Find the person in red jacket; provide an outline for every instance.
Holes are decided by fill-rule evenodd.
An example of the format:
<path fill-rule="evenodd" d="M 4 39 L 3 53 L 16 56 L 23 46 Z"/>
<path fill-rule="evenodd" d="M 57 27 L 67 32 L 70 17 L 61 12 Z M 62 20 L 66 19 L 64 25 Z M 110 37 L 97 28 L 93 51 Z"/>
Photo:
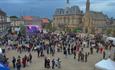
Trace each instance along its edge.
<path fill-rule="evenodd" d="M 101 47 L 100 50 L 101 55 L 102 54 L 104 49 Z"/>
<path fill-rule="evenodd" d="M 26 66 L 26 59 L 24 58 L 22 58 L 22 62 L 24 69 Z"/>

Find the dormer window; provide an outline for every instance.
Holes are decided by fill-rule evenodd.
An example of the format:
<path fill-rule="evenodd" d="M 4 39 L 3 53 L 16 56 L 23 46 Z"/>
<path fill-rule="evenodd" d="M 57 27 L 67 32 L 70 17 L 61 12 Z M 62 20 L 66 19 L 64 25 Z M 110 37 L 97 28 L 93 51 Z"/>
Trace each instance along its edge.
<path fill-rule="evenodd" d="M 67 14 L 70 12 L 66 11 L 66 15 Z"/>

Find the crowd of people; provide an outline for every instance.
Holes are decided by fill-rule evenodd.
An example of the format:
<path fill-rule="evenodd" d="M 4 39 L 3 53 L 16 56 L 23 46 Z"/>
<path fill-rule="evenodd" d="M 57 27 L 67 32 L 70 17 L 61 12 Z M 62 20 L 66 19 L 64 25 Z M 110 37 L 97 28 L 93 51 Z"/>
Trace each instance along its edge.
<path fill-rule="evenodd" d="M 16 57 L 13 56 L 12 60 L 12 64 L 14 69 L 16 68 L 17 70 L 21 70 L 21 67 L 24 67 L 24 69 L 27 65 L 32 63 L 32 54 L 31 53 L 27 56 L 26 54 L 25 56 L 21 58 L 22 57 L 18 56 L 17 60 Z"/>
<path fill-rule="evenodd" d="M 0 39 L 0 44 L 4 46 L 9 50 L 15 50 L 20 53 L 20 54 L 24 52 L 28 52 L 29 55 L 27 56 L 26 54 L 25 56 L 21 58 L 20 56 L 16 59 L 15 55 L 14 57 L 13 55 L 12 61 L 13 67 L 16 68 L 18 69 L 16 70 L 20 70 L 22 66 L 23 67 L 26 67 L 29 62 L 31 65 L 32 60 L 32 56 L 31 52 L 37 52 L 37 56 L 38 58 L 41 57 L 45 57 L 44 62 L 44 67 L 46 68 L 50 68 L 55 69 L 55 67 L 56 67 L 60 68 L 61 66 L 61 60 L 60 58 L 56 59 L 54 59 L 50 60 L 50 59 L 46 57 L 50 54 L 53 56 L 55 56 L 55 53 L 58 52 L 62 52 L 64 54 L 65 58 L 68 58 L 68 55 L 72 55 L 75 60 L 77 57 L 78 61 L 85 62 L 89 61 L 88 60 L 89 55 L 93 55 L 94 51 L 92 50 L 96 49 L 96 52 L 99 53 L 99 52 L 104 55 L 103 56 L 104 60 L 106 57 L 106 52 L 104 51 L 108 48 L 105 48 L 105 46 L 108 47 L 108 45 L 106 46 L 104 42 L 104 44 L 100 42 L 98 42 L 96 38 L 91 36 L 84 35 L 84 37 L 82 34 L 68 33 L 55 33 L 51 32 L 47 33 L 42 33 L 42 32 L 35 35 L 25 36 L 14 35 L 10 34 L 6 36 L 2 39 Z M 90 51 L 85 51 L 84 48 L 88 48 L 89 50 Z M 45 52 L 48 54 L 46 55 Z M 111 49 L 111 44 L 110 47 Z"/>
<path fill-rule="evenodd" d="M 44 62 L 44 67 L 49 69 L 50 68 L 55 69 L 57 66 L 57 68 L 61 68 L 61 59 L 60 58 L 56 59 L 54 59 L 50 60 L 50 59 L 45 57 Z"/>

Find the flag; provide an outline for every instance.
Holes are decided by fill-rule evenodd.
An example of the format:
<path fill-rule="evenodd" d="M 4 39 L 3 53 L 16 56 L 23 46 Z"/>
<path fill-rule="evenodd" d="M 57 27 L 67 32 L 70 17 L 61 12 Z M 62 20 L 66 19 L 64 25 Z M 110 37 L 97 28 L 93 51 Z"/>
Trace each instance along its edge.
<path fill-rule="evenodd" d="M 67 4 L 69 4 L 69 0 L 67 0 Z"/>

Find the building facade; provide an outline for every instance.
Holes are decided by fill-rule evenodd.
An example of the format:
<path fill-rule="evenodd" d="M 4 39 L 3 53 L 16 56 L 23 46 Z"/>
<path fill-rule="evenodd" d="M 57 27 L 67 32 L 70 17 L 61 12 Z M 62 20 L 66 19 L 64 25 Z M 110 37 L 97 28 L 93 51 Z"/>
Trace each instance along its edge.
<path fill-rule="evenodd" d="M 24 25 L 41 25 L 41 18 L 40 17 L 30 16 L 23 16 L 20 18 L 24 21 Z"/>
<path fill-rule="evenodd" d="M 94 31 L 98 30 L 102 30 L 107 28 L 108 25 L 106 24 L 110 22 L 110 18 L 108 18 L 108 16 L 101 12 L 91 11 L 90 10 L 90 0 L 87 0 L 86 5 L 86 10 L 84 14 L 81 10 L 80 10 L 78 6 L 66 7 L 65 9 L 61 8 L 56 9 L 55 14 L 54 12 L 52 26 L 56 28 L 63 28 L 64 26 L 67 27 L 74 29 L 72 28 L 78 28 L 82 29 L 83 32 L 88 33 L 94 33 Z"/>
<path fill-rule="evenodd" d="M 10 27 L 10 22 L 7 22 L 7 15 L 4 11 L 0 10 L 0 35 L 2 35 L 6 34 L 8 30 Z"/>
<path fill-rule="evenodd" d="M 24 24 L 24 21 L 22 19 L 18 18 L 13 18 L 9 19 L 11 20 L 11 28 L 12 32 L 13 32 L 17 31 L 20 27 L 21 24 Z"/>
<path fill-rule="evenodd" d="M 73 6 L 71 7 L 66 7 L 64 10 L 63 8 L 57 9 L 56 10 L 53 17 L 53 26 L 56 27 L 60 28 L 63 27 L 74 28 L 79 27 L 82 22 L 82 19 L 81 21 L 83 14 L 83 13 L 78 6 Z"/>
<path fill-rule="evenodd" d="M 90 11 L 90 0 L 87 0 L 86 5 L 86 10 L 85 14 L 82 19 L 83 20 L 82 24 L 83 22 L 83 32 L 91 34 L 89 33 L 92 33 L 101 32 L 104 28 L 105 30 L 108 22 L 109 24 L 109 19 L 107 15 L 106 15 L 101 12 Z"/>
<path fill-rule="evenodd" d="M 108 22 L 109 24 L 109 19 L 107 15 L 106 15 L 101 12 L 96 12 L 92 11 L 90 12 L 92 19 L 93 22 L 92 25 L 93 23 L 96 28 L 106 29 L 105 28 L 107 24 Z"/>

